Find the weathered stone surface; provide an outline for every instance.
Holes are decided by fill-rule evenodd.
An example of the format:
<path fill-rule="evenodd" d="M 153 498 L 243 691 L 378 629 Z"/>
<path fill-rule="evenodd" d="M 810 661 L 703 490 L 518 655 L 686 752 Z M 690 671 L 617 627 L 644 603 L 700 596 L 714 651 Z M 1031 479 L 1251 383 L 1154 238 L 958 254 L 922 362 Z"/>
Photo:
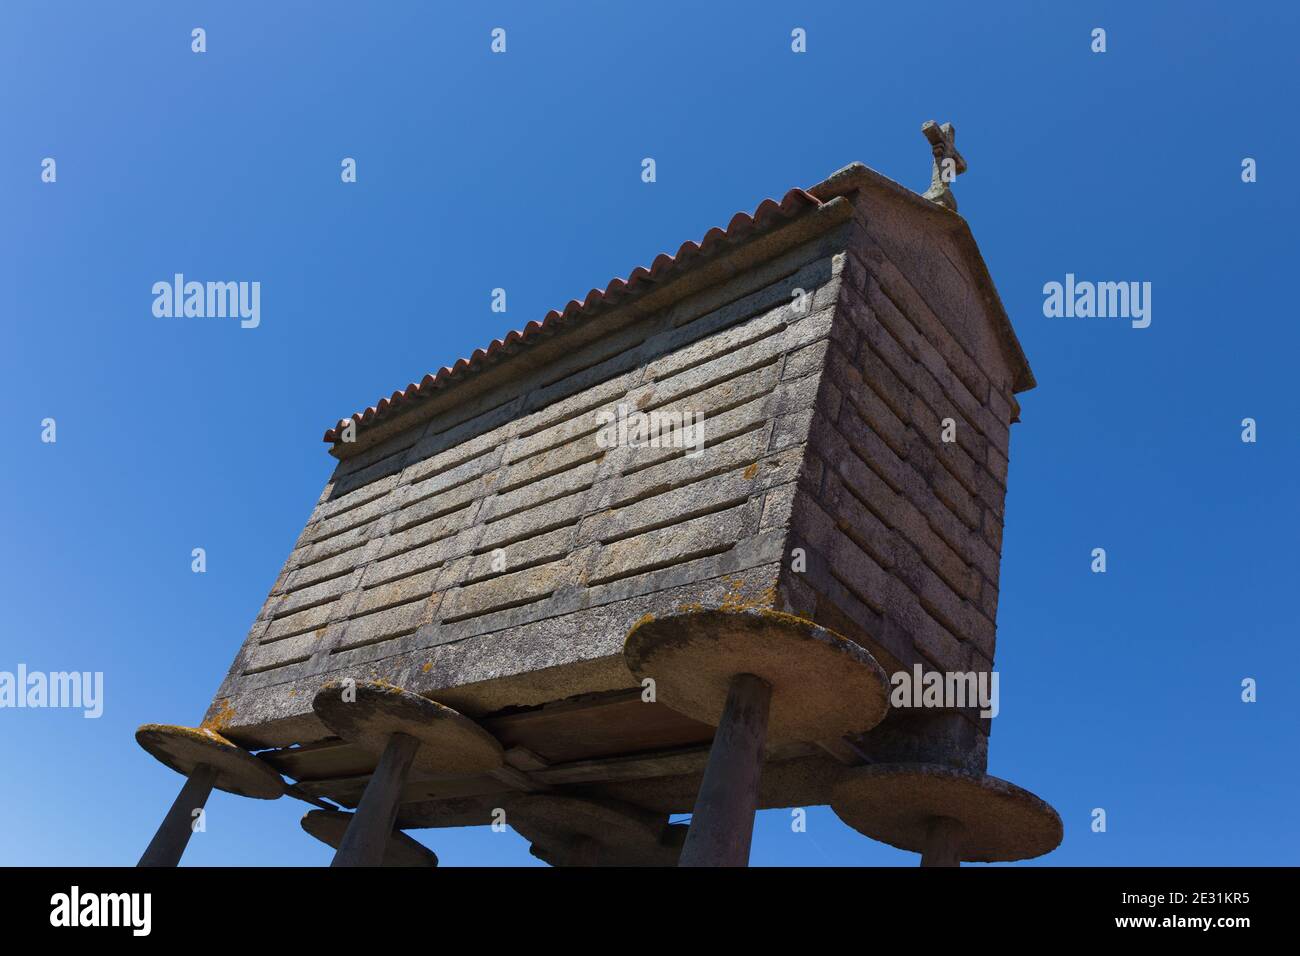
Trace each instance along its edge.
<path fill-rule="evenodd" d="M 209 766 L 217 772 L 211 785 L 228 792 L 260 799 L 276 799 L 284 793 L 284 782 L 271 767 L 257 757 L 245 751 L 211 729 L 152 724 L 144 724 L 136 730 L 136 739 L 140 746 L 161 762 L 182 775 L 189 776 L 198 766 Z"/>
<path fill-rule="evenodd" d="M 321 637 L 326 632 L 323 626 L 316 631 L 261 644 L 253 649 L 245 668 L 245 673 L 259 673 L 289 664 L 307 661 L 321 647 Z"/>
<path fill-rule="evenodd" d="M 422 502 L 401 511 L 394 519 L 391 533 L 384 538 L 381 553 L 382 558 L 404 553 L 424 545 L 428 545 L 455 534 L 470 525 L 479 509 L 475 503 L 452 512 L 439 514 L 435 517 L 428 517 Z"/>
<path fill-rule="evenodd" d="M 848 770 L 833 791 L 832 806 L 839 817 L 862 833 L 902 849 L 924 852 L 929 824 L 935 817 L 956 821 L 960 826 L 958 856 L 961 861 L 994 862 L 1027 859 L 1043 855 L 1058 846 L 1064 833 L 1059 815 L 1036 795 L 999 778 L 931 764 L 877 764 Z"/>
<path fill-rule="evenodd" d="M 411 766 L 435 773 L 469 773 L 489 771 L 502 764 L 502 747 L 493 737 L 469 719 L 450 708 L 382 682 L 366 681 L 350 686 L 340 683 L 327 683 L 318 690 L 312 700 L 313 711 L 337 736 L 377 756 L 386 750 L 393 735 L 404 734 L 418 742 Z"/>
<path fill-rule="evenodd" d="M 264 634 L 263 643 L 267 643 L 296 635 L 321 627 L 328 621 L 333 609 L 329 604 L 319 604 L 306 610 L 276 618 Z"/>
<path fill-rule="evenodd" d="M 660 695 L 670 707 L 703 722 L 718 725 L 735 675 L 748 675 L 765 682 L 770 699 L 770 716 L 764 718 L 768 742 L 813 741 L 871 729 L 882 720 L 887 710 L 888 681 L 883 670 L 859 645 L 808 621 L 766 608 L 724 606 L 691 608 L 665 616 L 645 616 L 628 635 L 625 652 L 630 670 L 641 680 L 652 679 L 661 686 Z"/>
<path fill-rule="evenodd" d="M 601 550 L 597 563 L 588 579 L 590 583 L 595 584 L 627 576 L 639 570 L 647 571 L 729 549 L 738 537 L 748 537 L 756 528 L 757 522 L 753 510 L 742 505 L 722 512 L 691 519 L 680 524 L 614 542 Z"/>
<path fill-rule="evenodd" d="M 435 853 L 399 830 L 394 830 L 389 838 L 381 865 L 389 867 L 410 867 L 431 868 L 438 866 L 438 859 Z M 354 815 L 349 813 L 317 809 L 307 812 L 299 822 L 304 831 L 337 850 Z"/>
<path fill-rule="evenodd" d="M 613 801 L 545 794 L 510 797 L 506 802 L 507 819 L 512 828 L 531 841 L 531 854 L 554 866 L 674 866 L 680 853 L 686 827 L 669 825 L 666 814 L 649 813 L 635 805 Z"/>

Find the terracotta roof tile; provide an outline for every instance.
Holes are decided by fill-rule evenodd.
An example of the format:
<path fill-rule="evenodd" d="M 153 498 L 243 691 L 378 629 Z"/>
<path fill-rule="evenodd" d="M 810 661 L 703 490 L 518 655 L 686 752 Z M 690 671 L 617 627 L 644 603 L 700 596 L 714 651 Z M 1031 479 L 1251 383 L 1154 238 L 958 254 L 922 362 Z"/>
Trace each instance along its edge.
<path fill-rule="evenodd" d="M 557 331 L 572 321 L 599 307 L 617 305 L 640 294 L 653 285 L 673 277 L 691 267 L 693 263 L 716 254 L 722 245 L 742 240 L 773 227 L 823 203 L 808 191 L 797 188 L 786 193 L 779 203 L 771 199 L 764 200 L 752 214 L 739 211 L 730 221 L 725 229 L 711 228 L 699 243 L 687 241 L 673 255 L 661 254 L 654 259 L 649 268 L 637 267 L 624 279 L 614 278 L 602 289 L 592 289 L 581 302 L 572 299 L 561 311 L 551 310 L 541 322 L 529 321 L 521 331 L 511 331 L 503 338 L 494 340 L 484 349 L 476 349 L 468 359 L 460 358 L 454 365 L 426 375 L 417 383 L 411 384 L 350 417 L 362 428 L 463 379 L 468 375 Z M 338 441 L 349 419 L 341 419 L 325 432 L 322 440 L 332 443 Z"/>

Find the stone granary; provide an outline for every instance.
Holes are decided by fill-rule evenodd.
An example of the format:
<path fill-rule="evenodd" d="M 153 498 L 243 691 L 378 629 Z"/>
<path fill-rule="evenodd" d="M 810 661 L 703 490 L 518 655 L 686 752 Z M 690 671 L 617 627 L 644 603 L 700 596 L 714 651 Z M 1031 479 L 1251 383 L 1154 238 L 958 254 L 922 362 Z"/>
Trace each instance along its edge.
<path fill-rule="evenodd" d="M 384 399 L 324 433 L 338 464 L 199 729 L 142 727 L 141 744 L 190 779 L 142 863 L 175 864 L 188 836 L 188 807 L 201 806 L 212 786 L 267 798 L 285 792 L 316 805 L 303 828 L 339 849 L 335 864 L 436 865 L 402 830 L 507 823 L 531 841 L 535 855 L 555 865 L 744 865 L 756 809 L 830 804 L 849 825 L 937 864 L 1019 859 L 1050 852 L 1062 837 L 1058 815 L 1034 795 L 986 773 L 989 724 L 976 707 L 890 708 L 890 674 L 978 674 L 992 671 L 1010 427 L 1033 377 L 966 220 L 956 213 L 945 170 L 963 171 L 950 126 L 927 125 L 935 176 L 924 197 L 857 163 L 731 222 Z M 694 811 L 689 830 L 668 817 Z"/>

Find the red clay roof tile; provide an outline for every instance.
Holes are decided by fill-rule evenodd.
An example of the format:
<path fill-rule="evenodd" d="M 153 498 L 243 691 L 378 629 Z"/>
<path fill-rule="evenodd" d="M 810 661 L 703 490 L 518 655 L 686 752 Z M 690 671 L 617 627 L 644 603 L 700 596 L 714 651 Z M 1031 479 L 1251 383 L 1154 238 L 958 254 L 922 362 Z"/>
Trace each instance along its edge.
<path fill-rule="evenodd" d="M 476 349 L 468 359 L 458 359 L 454 365 L 426 375 L 419 383 L 413 383 L 350 417 L 360 429 L 411 402 L 454 384 L 485 365 L 534 343 L 540 338 L 552 334 L 567 323 L 602 305 L 614 305 L 639 294 L 652 284 L 661 282 L 691 267 L 693 263 L 716 253 L 720 245 L 744 239 L 823 203 L 804 189 L 795 188 L 786 193 L 779 203 L 771 199 L 764 200 L 752 214 L 738 212 L 724 230 L 715 227 L 709 230 L 698 244 L 689 241 L 680 246 L 675 255 L 659 254 L 648 269 L 637 266 L 626 279 L 613 278 L 603 290 L 593 288 L 581 303 L 573 299 L 560 311 L 551 310 L 541 322 L 529 321 L 521 331 L 511 331 L 502 339 L 494 339 L 486 349 Z M 325 432 L 322 440 L 332 443 L 339 440 L 349 419 L 341 419 Z"/>

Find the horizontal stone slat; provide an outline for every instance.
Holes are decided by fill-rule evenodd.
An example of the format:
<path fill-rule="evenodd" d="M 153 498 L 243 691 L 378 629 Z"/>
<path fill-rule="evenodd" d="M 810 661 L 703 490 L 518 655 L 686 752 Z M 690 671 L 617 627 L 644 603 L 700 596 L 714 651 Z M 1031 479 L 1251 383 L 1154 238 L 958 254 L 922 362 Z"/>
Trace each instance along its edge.
<path fill-rule="evenodd" d="M 742 505 L 737 507 L 616 542 L 602 549 L 588 582 L 594 584 L 654 569 L 730 548 L 739 540 L 753 533 L 758 524 L 752 508 Z"/>

